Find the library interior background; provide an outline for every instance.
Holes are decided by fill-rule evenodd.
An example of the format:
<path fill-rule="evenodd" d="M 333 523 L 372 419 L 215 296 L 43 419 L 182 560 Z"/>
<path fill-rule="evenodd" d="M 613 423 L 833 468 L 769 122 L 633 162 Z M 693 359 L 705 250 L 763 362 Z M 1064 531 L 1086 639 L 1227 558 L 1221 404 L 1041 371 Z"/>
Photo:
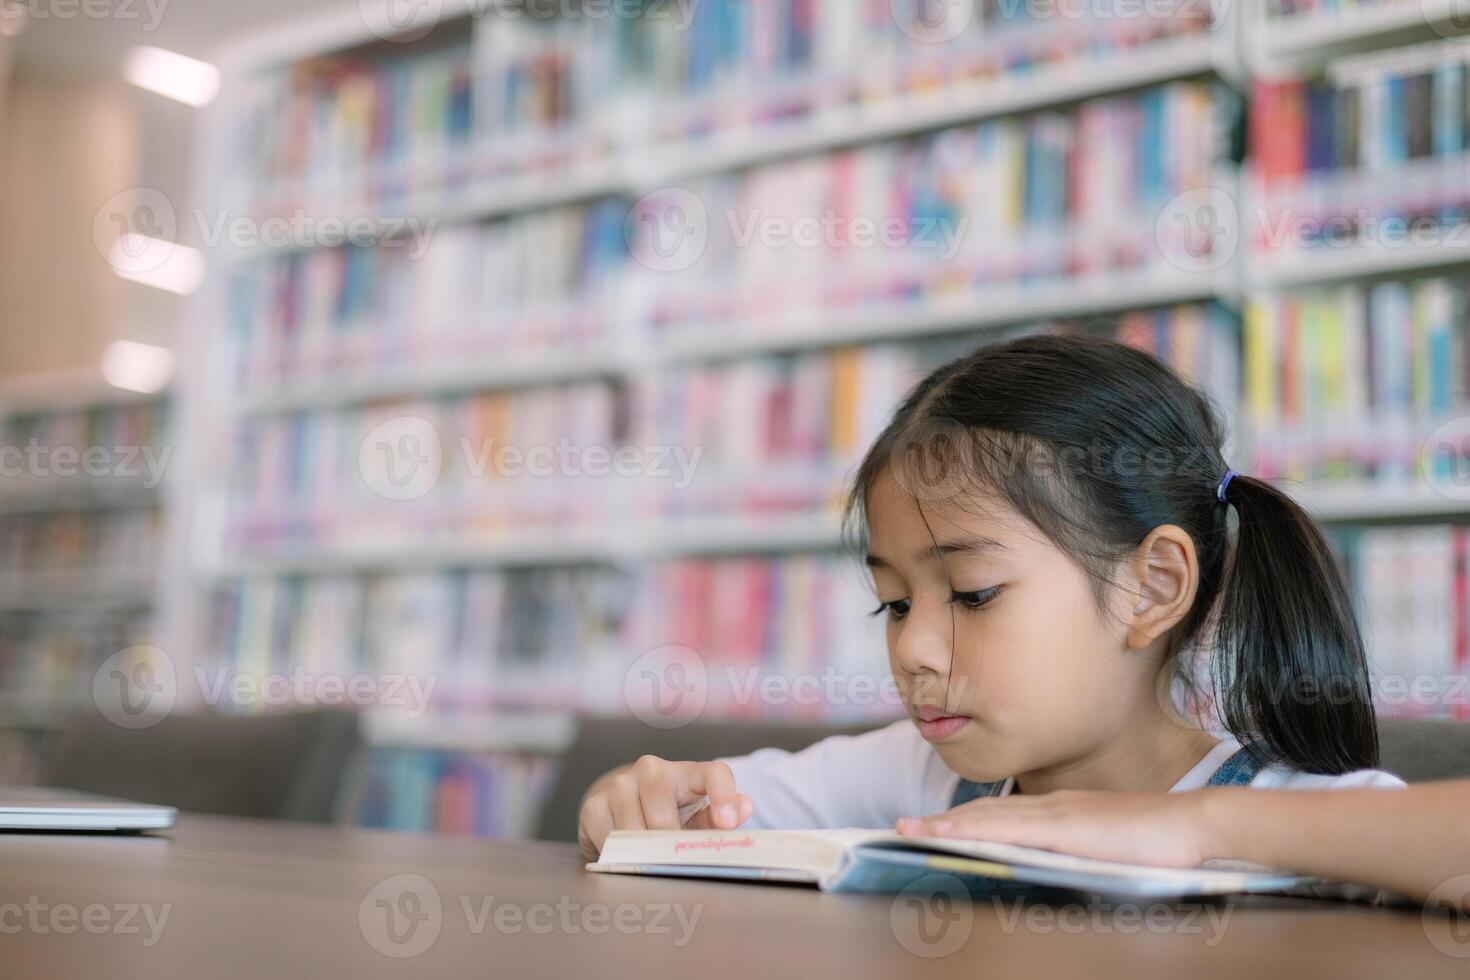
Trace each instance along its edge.
<path fill-rule="evenodd" d="M 1040 330 L 1109 337 L 1151 351 L 1205 391 L 1226 416 L 1234 468 L 1280 482 L 1325 525 L 1365 625 L 1381 716 L 1470 719 L 1470 466 L 1470 24 L 1454 0 L 348 0 L 0 0 L 0 762 L 0 782 L 32 783 L 82 718 L 130 731 L 220 715 L 237 735 L 320 710 L 353 722 L 330 807 L 317 820 L 507 838 L 535 836 L 568 748 L 618 720 L 663 740 L 731 724 L 850 729 L 901 718 L 867 579 L 840 534 L 840 503 L 858 461 L 909 387 L 933 367 L 980 344 Z"/>

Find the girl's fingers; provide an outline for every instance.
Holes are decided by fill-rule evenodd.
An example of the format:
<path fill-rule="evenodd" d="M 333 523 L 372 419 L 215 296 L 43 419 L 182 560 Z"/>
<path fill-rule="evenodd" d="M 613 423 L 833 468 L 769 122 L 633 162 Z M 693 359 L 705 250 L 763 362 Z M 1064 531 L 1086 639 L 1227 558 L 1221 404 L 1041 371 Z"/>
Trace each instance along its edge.
<path fill-rule="evenodd" d="M 1024 822 L 1012 819 L 1011 812 L 1016 808 L 1003 800 L 977 800 L 931 816 L 899 818 L 894 827 L 899 834 L 918 836 L 980 838 L 1000 843 L 1025 843 L 1022 837 L 1026 836 Z M 1046 817 L 1038 813 L 1028 814 L 1028 819 L 1038 825 L 1045 823 Z"/>
<path fill-rule="evenodd" d="M 739 798 L 733 773 L 727 764 L 720 762 L 688 763 L 683 770 L 684 787 L 692 799 L 705 794 L 709 797 L 710 805 L 706 810 L 714 828 L 733 829 L 746 818 L 741 816 Z"/>
<path fill-rule="evenodd" d="M 703 829 L 710 830 L 733 829 L 739 826 L 749 819 L 753 812 L 753 803 L 749 797 L 744 794 L 738 794 L 736 806 L 737 812 L 737 820 L 730 826 L 716 824 L 712 811 L 713 807 L 705 807 L 692 816 L 686 826 L 690 829 Z"/>
<path fill-rule="evenodd" d="M 665 761 L 652 756 L 643 756 L 634 764 L 633 772 L 636 777 L 644 824 L 648 830 L 668 830 L 679 829 L 682 825 L 679 813 L 678 782 L 672 766 Z"/>
<path fill-rule="evenodd" d="M 606 794 L 613 817 L 615 830 L 646 830 L 637 780 L 629 771 L 614 777 L 610 782 Z"/>
<path fill-rule="evenodd" d="M 608 835 L 614 827 L 614 819 L 611 809 L 605 796 L 599 794 L 587 800 L 582 809 L 579 824 L 579 840 L 583 857 L 589 861 L 596 860 Z"/>

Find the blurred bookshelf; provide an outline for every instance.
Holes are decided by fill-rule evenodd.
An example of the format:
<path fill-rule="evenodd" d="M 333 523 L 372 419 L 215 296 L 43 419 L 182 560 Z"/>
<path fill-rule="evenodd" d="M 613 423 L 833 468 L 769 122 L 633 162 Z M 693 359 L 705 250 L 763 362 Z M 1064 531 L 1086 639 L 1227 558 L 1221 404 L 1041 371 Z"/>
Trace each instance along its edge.
<path fill-rule="evenodd" d="M 92 676 L 107 657 L 121 648 L 155 641 L 165 519 L 164 481 L 170 478 L 169 398 L 166 394 L 144 395 L 112 387 L 90 372 L 71 372 L 0 385 L 0 446 L 5 455 L 0 487 L 0 778 L 31 779 L 54 731 L 91 698 Z"/>
<path fill-rule="evenodd" d="M 1087 331 L 1149 348 L 1203 387 L 1235 419 L 1239 469 L 1277 478 L 1331 527 L 1372 623 L 1376 667 L 1385 674 L 1466 672 L 1463 529 L 1470 507 L 1453 495 L 1455 462 L 1424 447 L 1469 402 L 1461 257 L 1447 244 L 1328 249 L 1260 240 L 1273 218 L 1368 213 L 1460 221 L 1465 128 L 1452 140 L 1454 50 L 1433 46 L 1454 4 L 1262 4 L 1213 24 L 1197 3 L 1162 16 L 1051 19 L 985 3 L 947 39 L 896 5 L 819 4 L 808 20 L 788 5 L 705 0 L 685 30 L 660 17 L 519 19 L 449 0 L 438 22 L 406 25 L 414 40 L 384 41 L 355 6 L 234 45 L 201 138 L 198 186 L 217 190 L 208 208 L 292 231 L 284 240 L 217 247 L 190 319 L 199 326 L 169 411 L 188 417 L 177 511 L 189 546 L 166 552 L 163 645 L 180 671 L 433 680 L 426 703 L 363 705 L 371 751 L 351 809 L 367 825 L 520 836 L 582 714 L 637 713 L 627 687 L 643 656 L 670 646 L 694 651 L 710 673 L 703 720 L 881 721 L 898 713 L 893 703 L 765 703 L 740 694 L 729 678 L 883 677 L 883 640 L 836 524 L 843 483 L 905 389 L 935 365 L 983 341 L 1035 330 Z M 43 687 L 65 703 L 106 654 L 154 634 L 154 590 L 100 562 L 86 577 L 21 558 L 1 567 L 0 623 L 44 618 L 75 600 L 97 616 L 135 616 L 96 650 L 58 654 L 12 645 L 3 674 L 17 706 Z M 153 490 L 92 482 L 9 493 L 0 499 L 0 559 L 76 528 L 41 529 L 59 513 L 158 512 Z M 1379 134 L 1342 106 L 1406 98 L 1392 64 L 1372 60 L 1383 45 L 1422 45 L 1438 81 L 1410 82 L 1405 111 L 1368 118 L 1428 118 L 1428 153 L 1417 122 Z M 481 448 L 550 449 L 565 441 L 580 461 L 629 449 L 632 472 L 511 473 Z M 896 217 L 904 233 L 875 245 L 767 241 L 764 220 L 818 229 L 829 212 L 847 222 Z M 1235 249 L 1177 203 L 1204 189 L 1237 209 Z M 432 435 L 434 478 L 419 488 L 396 485 L 373 454 L 422 456 Z M 1416 631 L 1395 567 L 1436 600 L 1442 629 Z M 1384 706 L 1402 713 L 1463 714 L 1433 701 Z M 661 236 L 694 231 L 700 245 L 687 255 Z"/>

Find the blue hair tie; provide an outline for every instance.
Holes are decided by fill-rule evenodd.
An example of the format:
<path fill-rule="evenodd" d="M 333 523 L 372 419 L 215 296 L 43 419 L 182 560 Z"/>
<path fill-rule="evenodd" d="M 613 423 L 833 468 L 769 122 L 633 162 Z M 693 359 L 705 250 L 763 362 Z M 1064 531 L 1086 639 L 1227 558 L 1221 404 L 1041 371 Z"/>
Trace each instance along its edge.
<path fill-rule="evenodd" d="M 1216 492 L 1217 500 L 1224 505 L 1227 501 L 1226 495 L 1228 487 L 1231 481 L 1237 474 L 1232 468 L 1225 473 L 1218 486 Z"/>

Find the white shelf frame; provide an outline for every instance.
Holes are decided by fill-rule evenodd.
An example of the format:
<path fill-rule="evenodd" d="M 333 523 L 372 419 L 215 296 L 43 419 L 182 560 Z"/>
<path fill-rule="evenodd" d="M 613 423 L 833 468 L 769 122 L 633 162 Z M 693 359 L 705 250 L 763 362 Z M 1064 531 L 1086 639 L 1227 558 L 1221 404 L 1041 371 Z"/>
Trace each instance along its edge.
<path fill-rule="evenodd" d="M 1350 13 L 1320 13 L 1273 19 L 1266 17 L 1264 3 L 1250 4 L 1254 12 L 1245 26 L 1249 67 L 1256 73 L 1268 76 L 1316 66 L 1333 57 L 1381 46 L 1383 36 L 1418 31 L 1428 34 L 1435 33 L 1439 27 L 1455 21 L 1461 9 L 1460 0 L 1381 0 L 1375 3 L 1361 3 Z"/>
<path fill-rule="evenodd" d="M 632 370 L 612 343 L 592 344 L 582 348 L 550 349 L 520 356 L 498 355 L 488 363 L 447 364 L 418 372 L 398 372 L 375 376 L 325 377 L 258 390 L 233 398 L 232 410 L 242 417 L 392 399 L 444 396 L 459 393 L 522 388 L 601 378 L 623 378 Z"/>
<path fill-rule="evenodd" d="M 1284 487 L 1314 518 L 1324 523 L 1365 523 L 1400 520 L 1424 520 L 1470 518 L 1470 499 L 1459 500 L 1436 493 L 1428 487 L 1408 486 L 1404 487 L 1345 482 L 1341 484 L 1321 484 L 1298 487 Z"/>
<path fill-rule="evenodd" d="M 672 330 L 649 357 L 657 364 L 724 359 L 847 345 L 985 331 L 1029 322 L 1209 300 L 1235 302 L 1238 294 L 1225 269 L 1221 274 L 1176 272 L 1108 273 L 1031 287 L 1000 287 L 976 291 L 958 300 L 860 307 L 828 317 L 806 315 L 774 328 L 746 323 L 721 323 L 706 329 Z"/>

